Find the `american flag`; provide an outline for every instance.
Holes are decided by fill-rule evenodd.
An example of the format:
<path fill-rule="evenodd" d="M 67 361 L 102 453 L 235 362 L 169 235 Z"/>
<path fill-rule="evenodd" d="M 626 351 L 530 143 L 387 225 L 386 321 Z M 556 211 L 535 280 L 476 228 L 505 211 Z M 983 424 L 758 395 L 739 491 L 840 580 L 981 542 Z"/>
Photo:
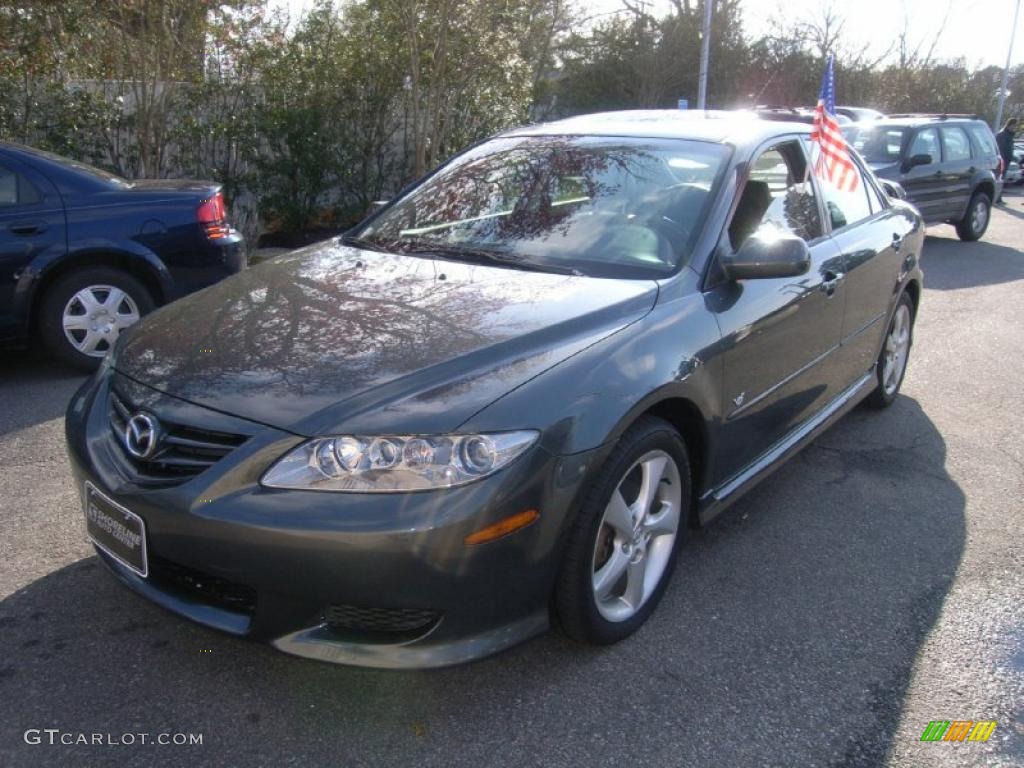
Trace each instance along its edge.
<path fill-rule="evenodd" d="M 834 58 L 829 53 L 814 116 L 811 136 L 812 146 L 817 145 L 816 158 L 814 162 L 814 169 L 817 176 L 832 183 L 840 190 L 853 191 L 857 188 L 859 181 L 858 174 L 848 152 L 846 142 L 836 118 L 835 111 Z"/>

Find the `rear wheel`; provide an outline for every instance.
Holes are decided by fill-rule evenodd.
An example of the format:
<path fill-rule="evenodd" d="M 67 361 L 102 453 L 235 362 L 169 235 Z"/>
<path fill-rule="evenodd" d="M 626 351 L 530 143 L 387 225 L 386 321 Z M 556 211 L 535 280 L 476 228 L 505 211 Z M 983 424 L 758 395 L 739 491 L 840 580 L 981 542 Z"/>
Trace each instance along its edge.
<path fill-rule="evenodd" d="M 668 423 L 652 417 L 643 417 L 624 434 L 601 470 L 601 475 L 589 491 L 572 532 L 556 589 L 556 609 L 562 627 L 569 636 L 588 643 L 609 644 L 625 638 L 641 626 L 655 608 L 668 583 L 679 548 L 686 535 L 690 504 L 690 476 L 685 444 L 677 431 Z"/>
<path fill-rule="evenodd" d="M 154 308 L 154 302 L 145 287 L 132 276 L 116 269 L 104 267 L 91 267 L 75 271 L 59 279 L 47 291 L 42 300 L 39 318 L 39 330 L 43 343 L 52 354 L 67 363 L 84 370 L 94 370 L 113 346 L 120 333 Z"/>
<path fill-rule="evenodd" d="M 912 342 L 914 314 L 912 301 L 908 293 L 903 293 L 893 314 L 876 367 L 877 386 L 865 401 L 871 406 L 877 408 L 886 408 L 894 402 L 899 392 L 905 374 Z"/>
<path fill-rule="evenodd" d="M 981 238 L 987 228 L 990 219 L 991 207 L 991 198 L 984 192 L 978 189 L 971 197 L 966 214 L 962 220 L 956 224 L 956 230 L 960 239 L 964 241 L 975 241 Z"/>

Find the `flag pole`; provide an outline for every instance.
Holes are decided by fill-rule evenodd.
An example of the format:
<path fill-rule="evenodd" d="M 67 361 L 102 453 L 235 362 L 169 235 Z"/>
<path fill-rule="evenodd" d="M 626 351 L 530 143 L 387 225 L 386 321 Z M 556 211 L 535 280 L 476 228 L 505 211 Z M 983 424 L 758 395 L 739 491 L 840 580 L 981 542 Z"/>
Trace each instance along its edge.
<path fill-rule="evenodd" d="M 701 48 L 699 70 L 699 76 L 697 110 L 706 110 L 707 85 L 709 62 L 709 47 L 713 4 L 714 0 L 704 0 L 704 12 L 701 37 Z"/>
<path fill-rule="evenodd" d="M 1002 77 L 998 101 L 997 113 L 993 127 L 993 132 L 999 132 L 1007 93 L 1008 78 L 1019 15 L 1021 0 L 1017 0 L 1007 56 L 1006 65 L 1003 72 Z"/>

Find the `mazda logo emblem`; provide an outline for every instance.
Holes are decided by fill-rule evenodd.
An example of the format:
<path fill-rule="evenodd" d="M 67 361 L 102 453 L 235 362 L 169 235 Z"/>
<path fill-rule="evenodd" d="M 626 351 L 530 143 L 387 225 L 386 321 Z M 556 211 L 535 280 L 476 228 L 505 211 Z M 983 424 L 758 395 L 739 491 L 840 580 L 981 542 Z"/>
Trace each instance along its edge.
<path fill-rule="evenodd" d="M 159 424 L 155 418 L 145 413 L 137 413 L 130 418 L 125 427 L 123 437 L 126 448 L 130 454 L 137 458 L 144 459 L 151 457 L 156 449 L 159 436 Z"/>

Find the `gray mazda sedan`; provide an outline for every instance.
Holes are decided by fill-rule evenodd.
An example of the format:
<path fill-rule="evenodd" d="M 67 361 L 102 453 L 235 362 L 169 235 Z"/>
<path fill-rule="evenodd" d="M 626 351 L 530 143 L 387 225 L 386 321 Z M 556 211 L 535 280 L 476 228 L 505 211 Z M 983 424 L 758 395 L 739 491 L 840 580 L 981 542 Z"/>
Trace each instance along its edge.
<path fill-rule="evenodd" d="M 889 199 L 857 156 L 857 188 L 841 191 L 808 173 L 809 126 L 734 113 L 655 111 L 592 115 L 510 131 L 460 154 L 408 189 L 346 236 L 279 257 L 161 309 L 124 334 L 97 373 L 75 394 L 66 416 L 68 448 L 89 534 L 106 565 L 130 588 L 180 616 L 305 657 L 378 667 L 436 667 L 488 655 L 557 625 L 578 641 L 611 644 L 643 625 L 665 590 L 689 529 L 701 526 L 860 401 L 884 408 L 896 399 L 906 368 L 921 287 L 922 220 L 911 205 Z"/>

